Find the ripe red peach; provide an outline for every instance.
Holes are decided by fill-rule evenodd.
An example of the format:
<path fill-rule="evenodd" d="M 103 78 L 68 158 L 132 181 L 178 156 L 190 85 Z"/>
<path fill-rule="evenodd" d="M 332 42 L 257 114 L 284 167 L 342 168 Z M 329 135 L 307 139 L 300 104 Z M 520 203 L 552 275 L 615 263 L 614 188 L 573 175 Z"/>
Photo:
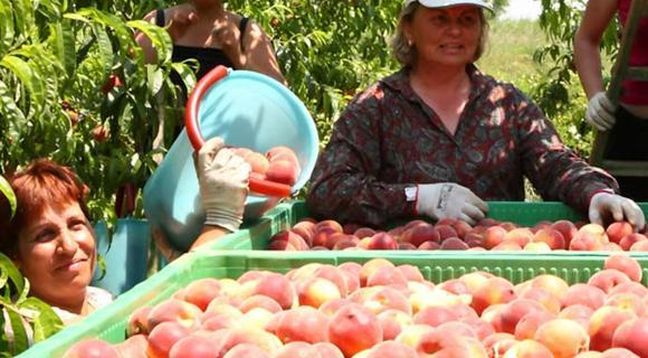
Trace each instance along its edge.
<path fill-rule="evenodd" d="M 532 242 L 544 242 L 553 250 L 565 249 L 567 247 L 565 241 L 563 234 L 559 231 L 555 229 L 549 228 L 544 228 L 539 230 L 535 233 Z"/>
<path fill-rule="evenodd" d="M 355 236 L 359 238 L 360 239 L 362 239 L 366 237 L 370 237 L 374 235 L 377 232 L 371 228 L 365 227 L 360 227 L 362 228 L 358 228 L 353 234 Z"/>
<path fill-rule="evenodd" d="M 588 285 L 600 288 L 602 290 L 606 293 L 610 292 L 612 288 L 622 283 L 629 282 L 631 281 L 629 277 L 624 273 L 615 269 L 605 269 L 594 274 L 588 281 Z"/>
<path fill-rule="evenodd" d="M 311 345 L 321 358 L 344 358 L 343 354 L 339 348 L 333 344 L 328 342 L 321 342 Z"/>
<path fill-rule="evenodd" d="M 537 276 L 531 280 L 530 288 L 540 288 L 545 290 L 549 292 L 560 300 L 566 293 L 569 287 L 569 286 L 565 280 L 557 276 L 548 274 L 544 274 Z"/>
<path fill-rule="evenodd" d="M 366 249 L 371 250 L 394 250 L 398 249 L 398 242 L 392 236 L 385 232 L 379 232 L 370 237 L 362 239 L 358 245 Z"/>
<path fill-rule="evenodd" d="M 427 241 L 440 242 L 440 234 L 433 225 L 426 223 L 421 223 L 423 224 L 416 225 L 408 229 L 402 233 L 400 237 L 400 241 L 410 243 L 417 247 L 418 247 L 423 243 Z"/>
<path fill-rule="evenodd" d="M 456 237 L 449 237 L 444 240 L 441 244 L 440 249 L 443 250 L 466 250 L 470 248 L 465 242 L 460 239 Z"/>
<path fill-rule="evenodd" d="M 306 221 L 302 220 L 294 225 L 290 230 L 301 236 L 309 246 L 312 245 L 313 238 L 315 233 L 315 228 L 316 224 L 310 221 Z"/>
<path fill-rule="evenodd" d="M 514 334 L 518 322 L 526 315 L 535 312 L 548 312 L 539 302 L 528 299 L 517 298 L 507 303 L 501 312 L 501 323 L 502 331 L 505 332 Z"/>
<path fill-rule="evenodd" d="M 439 239 L 441 242 L 448 238 L 453 237 L 458 237 L 458 234 L 454 227 L 450 225 L 446 224 L 438 224 L 434 226 L 439 235 Z"/>
<path fill-rule="evenodd" d="M 413 320 L 415 324 L 423 324 L 428 325 L 432 327 L 436 327 L 443 323 L 453 321 L 459 319 L 459 314 L 454 310 L 450 307 L 433 306 L 429 307 L 426 307 L 418 312 L 413 316 Z"/>
<path fill-rule="evenodd" d="M 639 242 L 648 240 L 648 237 L 640 233 L 632 233 L 630 234 L 625 236 L 620 240 L 619 244 L 622 248 L 623 250 L 628 251 L 630 250 L 632 246 Z"/>
<path fill-rule="evenodd" d="M 533 240 L 534 236 L 530 229 L 526 228 L 517 228 L 508 232 L 504 237 L 503 242 L 512 242 L 517 243 L 520 247 L 524 247 L 525 245 Z"/>
<path fill-rule="evenodd" d="M 404 264 L 397 266 L 397 268 L 401 273 L 403 273 L 408 281 L 422 282 L 425 280 L 421 272 L 418 267 L 413 265 L 408 264 Z"/>
<path fill-rule="evenodd" d="M 148 336 L 147 356 L 158 358 L 167 357 L 173 345 L 181 339 L 190 335 L 191 330 L 177 322 L 173 321 L 166 321 L 160 323 L 153 328 Z"/>
<path fill-rule="evenodd" d="M 99 339 L 89 338 L 79 342 L 70 347 L 64 354 L 63 358 L 81 358 L 90 357 L 113 358 L 119 358 L 120 355 L 116 348 L 106 342 Z"/>
<path fill-rule="evenodd" d="M 586 329 L 588 328 L 590 318 L 594 311 L 595 310 L 591 308 L 582 304 L 575 304 L 570 306 L 564 307 L 558 315 L 558 318 L 569 319 L 578 323 Z"/>
<path fill-rule="evenodd" d="M 488 307 L 494 304 L 511 302 L 515 298 L 515 294 L 513 290 L 513 284 L 505 279 L 497 277 L 493 277 L 486 282 L 485 284 L 480 286 L 477 290 L 473 292 L 473 297 L 471 306 L 479 315 Z"/>
<path fill-rule="evenodd" d="M 126 330 L 126 336 L 128 337 L 133 336 L 139 334 L 148 334 L 150 330 L 149 331 L 148 324 L 148 316 L 152 308 L 151 306 L 141 306 L 134 311 L 129 317 Z"/>
<path fill-rule="evenodd" d="M 398 288 L 406 288 L 408 280 L 405 276 L 401 271 L 394 267 L 384 266 L 386 267 L 381 267 L 370 275 L 367 280 L 366 287 L 375 286 L 390 286 Z"/>
<path fill-rule="evenodd" d="M 328 328 L 329 341 L 339 347 L 346 357 L 350 357 L 361 351 L 372 347 L 382 341 L 383 333 L 380 323 L 373 313 L 364 307 L 356 304 L 349 304 L 337 311 L 330 321 Z"/>
<path fill-rule="evenodd" d="M 565 246 L 569 248 L 569 244 L 574 236 L 578 230 L 574 223 L 570 221 L 566 220 L 558 220 L 551 225 L 551 228 L 558 230 L 562 234 L 565 241 Z"/>
<path fill-rule="evenodd" d="M 637 242 L 636 242 L 630 246 L 630 247 L 629 251 L 644 252 L 648 251 L 648 240 L 641 240 Z"/>
<path fill-rule="evenodd" d="M 331 281 L 327 279 L 319 277 L 311 277 L 302 280 L 296 283 L 297 293 L 300 305 L 306 305 L 318 308 L 324 303 L 330 300 L 343 297 L 342 294 L 339 290 L 337 285 Z"/>
<path fill-rule="evenodd" d="M 529 287 L 524 290 L 518 294 L 519 299 L 520 298 L 530 299 L 538 302 L 544 306 L 548 311 L 554 314 L 558 314 L 560 312 L 561 306 L 560 300 L 550 292 L 543 288 L 535 287 Z"/>
<path fill-rule="evenodd" d="M 276 160 L 270 162 L 266 172 L 266 179 L 272 181 L 279 183 L 290 185 L 295 184 L 299 175 L 299 168 L 295 167 L 295 165 L 289 161 L 285 160 Z"/>
<path fill-rule="evenodd" d="M 216 352 L 217 356 L 222 356 L 224 352 L 228 352 L 236 346 L 248 343 L 256 346 L 265 352 L 271 354 L 279 350 L 283 345 L 281 341 L 274 335 L 262 329 L 248 326 L 249 327 L 239 327 L 227 330 L 219 344 L 220 352 Z"/>
<path fill-rule="evenodd" d="M 219 347 L 214 344 L 210 338 L 202 335 L 187 335 L 176 342 L 169 351 L 168 358 L 206 358 L 214 356 L 214 351 Z M 244 356 L 239 355 L 235 357 L 243 358 Z"/>
<path fill-rule="evenodd" d="M 369 276 L 380 268 L 380 267 L 385 266 L 395 267 L 395 265 L 386 259 L 380 258 L 375 258 L 377 259 L 372 259 L 363 264 L 359 273 L 360 283 L 361 287 L 365 287 Z"/>
<path fill-rule="evenodd" d="M 561 300 L 562 307 L 564 307 L 576 304 L 583 304 L 595 310 L 603 305 L 606 295 L 604 291 L 597 287 L 581 283 L 577 283 L 569 287 L 567 291 Z"/>
<path fill-rule="evenodd" d="M 202 310 L 198 307 L 190 303 L 176 299 L 168 299 L 163 301 L 152 308 L 147 317 L 147 326 L 150 332 L 160 323 L 168 321 L 174 321 L 179 323 L 186 327 L 192 327 L 199 323 L 199 318 L 202 314 Z"/>
<path fill-rule="evenodd" d="M 490 335 L 482 340 L 483 345 L 487 352 L 489 357 L 500 357 L 504 355 L 517 341 L 515 337 L 509 333 L 497 332 Z"/>
<path fill-rule="evenodd" d="M 328 333 L 325 328 L 329 323 L 329 319 L 327 315 L 309 306 L 302 306 L 284 312 L 277 323 L 276 332 L 277 337 L 283 342 L 286 343 L 297 341 L 301 341 L 311 343 L 324 342 L 328 341 Z"/>
<path fill-rule="evenodd" d="M 601 354 L 600 358 L 640 358 L 640 356 L 625 348 L 612 348 L 607 350 Z"/>
<path fill-rule="evenodd" d="M 527 339 L 518 342 L 512 345 L 508 351 L 503 355 L 503 358 L 554 358 L 553 353 L 546 347 L 542 344 L 538 342 L 531 339 Z"/>
<path fill-rule="evenodd" d="M 588 329 L 588 333 L 590 336 L 590 349 L 600 351 L 604 351 L 612 347 L 612 340 L 615 330 L 624 322 L 636 318 L 636 316 L 633 312 L 621 309 L 617 307 L 609 306 L 602 306 L 594 312 L 590 318 Z"/>
<path fill-rule="evenodd" d="M 644 316 L 646 313 L 646 307 L 641 297 L 634 293 L 630 292 L 620 292 L 612 295 L 608 295 L 605 301 L 604 305 L 617 307 L 623 310 L 634 312 L 638 316 Z"/>
<path fill-rule="evenodd" d="M 423 243 L 418 247 L 418 250 L 439 250 L 441 246 L 438 242 L 431 241 L 427 241 Z"/>
<path fill-rule="evenodd" d="M 195 305 L 204 311 L 212 300 L 220 294 L 220 283 L 217 279 L 211 278 L 204 278 L 191 282 L 185 289 L 184 300 Z"/>
<path fill-rule="evenodd" d="M 606 234 L 607 234 L 610 241 L 619 244 L 622 238 L 633 233 L 634 231 L 632 226 L 630 223 L 623 221 L 619 222 L 615 222 L 609 225 L 606 230 Z"/>
<path fill-rule="evenodd" d="M 403 328 L 414 323 L 411 315 L 397 309 L 388 309 L 381 312 L 377 315 L 377 319 L 378 319 L 382 328 L 383 336 L 383 341 L 394 340 L 402 332 Z"/>
<path fill-rule="evenodd" d="M 246 313 L 255 308 L 262 308 L 270 312 L 275 313 L 282 310 L 282 306 L 269 296 L 257 294 L 258 295 L 253 295 L 245 299 L 239 304 L 238 308 L 242 313 Z"/>
<path fill-rule="evenodd" d="M 349 298 L 352 302 L 360 304 L 367 308 L 376 315 L 388 309 L 396 309 L 404 312 L 410 316 L 412 313 L 412 307 L 406 296 L 398 290 L 392 287 L 384 286 L 364 287 L 350 295 Z"/>
<path fill-rule="evenodd" d="M 409 358 L 407 357 L 416 358 L 417 354 L 413 348 L 398 342 L 390 341 L 386 341 L 381 343 L 380 343 L 367 351 L 366 355 L 359 356 L 358 354 L 357 358 L 394 358 L 398 357 Z"/>
<path fill-rule="evenodd" d="M 515 338 L 519 340 L 529 339 L 533 339 L 538 328 L 544 323 L 556 318 L 555 314 L 545 311 L 534 311 L 536 312 L 531 312 L 523 316 L 518 322 L 515 327 L 514 334 Z"/>
<path fill-rule="evenodd" d="M 616 347 L 625 348 L 642 357 L 648 357 L 648 317 L 641 317 L 636 319 L 624 322 L 615 330 L 612 340 L 612 347 Z"/>

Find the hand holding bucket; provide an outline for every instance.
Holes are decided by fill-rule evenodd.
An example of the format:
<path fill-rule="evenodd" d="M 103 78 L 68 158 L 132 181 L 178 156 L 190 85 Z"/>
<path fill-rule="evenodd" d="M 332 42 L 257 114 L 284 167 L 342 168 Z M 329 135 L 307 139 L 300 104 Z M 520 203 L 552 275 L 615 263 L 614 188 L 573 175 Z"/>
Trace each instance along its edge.
<path fill-rule="evenodd" d="M 251 178 L 249 185 L 250 192 L 246 198 L 244 215 L 246 219 L 257 218 L 276 203 L 278 197 L 284 197 L 298 191 L 309 179 L 316 162 L 319 145 L 315 124 L 302 102 L 282 84 L 263 74 L 242 70 L 229 70 L 220 66 L 203 77 L 197 84 L 188 101 L 185 117 L 187 134 L 181 133 L 171 147 L 163 160 L 148 180 L 144 190 L 144 208 L 152 230 L 159 230 L 177 250 L 187 250 L 200 232 L 205 220 L 205 213 L 200 202 L 199 187 L 192 156 L 194 148 L 203 146 L 204 138 L 221 137 L 228 146 L 249 148 L 261 154 L 274 147 L 285 146 L 296 152 L 302 172 L 292 186 Z"/>

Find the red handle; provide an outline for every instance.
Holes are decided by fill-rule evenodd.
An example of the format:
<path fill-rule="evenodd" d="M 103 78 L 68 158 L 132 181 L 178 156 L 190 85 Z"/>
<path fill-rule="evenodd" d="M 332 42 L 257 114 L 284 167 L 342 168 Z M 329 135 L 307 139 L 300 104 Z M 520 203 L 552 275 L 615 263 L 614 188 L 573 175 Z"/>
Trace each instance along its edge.
<path fill-rule="evenodd" d="M 205 142 L 204 138 L 201 134 L 198 117 L 200 101 L 209 88 L 228 75 L 229 71 L 227 67 L 219 65 L 200 79 L 189 97 L 186 107 L 185 114 L 185 124 L 190 142 L 195 151 L 199 151 Z M 291 186 L 257 178 L 249 177 L 249 187 L 250 191 L 271 196 L 280 197 L 285 197 L 291 195 Z"/>

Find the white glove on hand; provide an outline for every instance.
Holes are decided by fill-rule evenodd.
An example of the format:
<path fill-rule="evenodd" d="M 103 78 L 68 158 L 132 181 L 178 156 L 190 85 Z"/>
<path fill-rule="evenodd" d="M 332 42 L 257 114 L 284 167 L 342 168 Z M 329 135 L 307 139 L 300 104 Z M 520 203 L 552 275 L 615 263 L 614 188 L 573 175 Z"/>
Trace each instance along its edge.
<path fill-rule="evenodd" d="M 612 128 L 616 120 L 614 116 L 615 106 L 608 98 L 605 92 L 600 92 L 596 94 L 589 100 L 586 115 L 586 120 L 599 131 L 605 131 Z"/>
<path fill-rule="evenodd" d="M 603 225 L 603 219 L 610 216 L 616 221 L 626 220 L 637 230 L 643 230 L 645 223 L 645 218 L 643 212 L 637 204 L 632 200 L 616 194 L 602 192 L 594 195 L 590 201 L 589 210 L 589 216 L 590 222 Z"/>
<path fill-rule="evenodd" d="M 206 215 L 205 224 L 219 226 L 231 231 L 237 230 L 242 222 L 245 201 L 248 191 L 248 182 L 251 169 L 249 164 L 225 147 L 221 138 L 212 138 L 205 143 L 198 153 L 196 167 L 202 202 Z"/>
<path fill-rule="evenodd" d="M 473 225 L 478 221 L 484 218 L 488 208 L 487 204 L 467 188 L 457 184 L 451 183 L 440 183 L 436 184 L 418 184 L 418 197 L 416 205 L 416 209 L 419 214 L 423 214 L 438 220 L 445 218 L 459 219 Z"/>

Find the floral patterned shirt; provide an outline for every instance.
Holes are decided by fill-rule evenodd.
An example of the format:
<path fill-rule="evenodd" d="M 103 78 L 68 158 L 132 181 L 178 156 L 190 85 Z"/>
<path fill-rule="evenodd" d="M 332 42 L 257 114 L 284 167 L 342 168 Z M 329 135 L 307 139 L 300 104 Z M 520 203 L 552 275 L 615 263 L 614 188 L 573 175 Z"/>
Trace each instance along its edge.
<path fill-rule="evenodd" d="M 545 200 L 559 200 L 585 213 L 592 195 L 603 188 L 618 191 L 618 185 L 612 176 L 600 169 L 590 166 L 562 143 L 553 125 L 535 104 L 511 84 L 503 83 L 483 74 L 473 65 L 468 65 L 466 69 L 471 81 L 471 91 L 454 136 L 449 132 L 433 109 L 423 102 L 410 86 L 408 69 L 404 69 L 381 80 L 354 98 L 335 124 L 331 139 L 319 158 L 313 174 L 307 205 L 312 215 L 350 222 L 379 226 L 390 220 L 412 216 L 415 211 L 415 200 L 406 194 L 406 188 L 425 183 L 454 182 L 469 188 L 482 199 L 492 201 L 525 200 L 523 177 L 527 177 Z"/>

